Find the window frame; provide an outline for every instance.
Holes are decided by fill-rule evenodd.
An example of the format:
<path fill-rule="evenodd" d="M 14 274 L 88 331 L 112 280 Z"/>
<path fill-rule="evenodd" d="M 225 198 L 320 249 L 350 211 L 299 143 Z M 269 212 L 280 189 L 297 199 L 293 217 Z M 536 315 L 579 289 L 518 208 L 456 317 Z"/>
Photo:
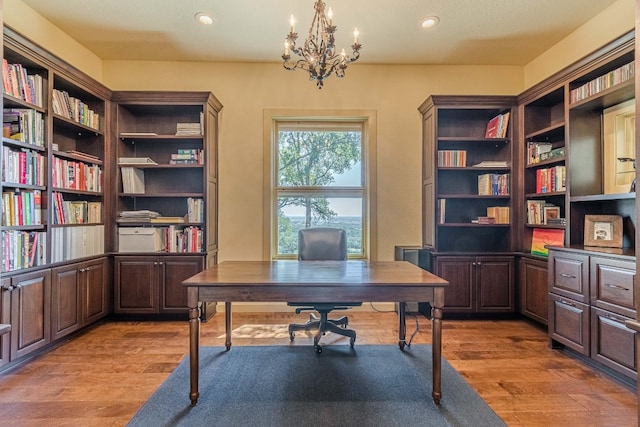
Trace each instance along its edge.
<path fill-rule="evenodd" d="M 362 198 L 362 254 L 351 254 L 348 259 L 373 259 L 372 241 L 375 228 L 374 202 L 375 188 L 375 111 L 344 111 L 336 113 L 330 113 L 322 111 L 299 111 L 286 114 L 279 110 L 265 110 L 264 125 L 265 183 L 264 258 L 268 260 L 283 259 L 295 259 L 296 255 L 277 255 L 277 204 L 278 196 L 294 196 L 298 194 L 314 196 L 314 194 L 324 197 L 340 196 L 345 197 L 354 196 Z M 283 188 L 278 186 L 278 132 L 282 127 L 295 128 L 298 124 L 302 130 L 316 127 L 320 130 L 341 130 L 359 128 L 361 132 L 361 186 L 336 186 Z"/>

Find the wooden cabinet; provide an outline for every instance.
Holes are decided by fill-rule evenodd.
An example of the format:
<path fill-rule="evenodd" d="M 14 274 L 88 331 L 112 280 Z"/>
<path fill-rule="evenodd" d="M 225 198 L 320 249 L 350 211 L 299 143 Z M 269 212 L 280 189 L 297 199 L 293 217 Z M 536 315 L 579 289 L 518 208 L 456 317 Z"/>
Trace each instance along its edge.
<path fill-rule="evenodd" d="M 548 286 L 547 288 L 548 274 L 547 261 L 523 256 L 519 261 L 518 287 L 519 291 L 519 309 L 520 313 L 536 321 L 546 325 L 548 322 Z"/>
<path fill-rule="evenodd" d="M 513 312 L 515 300 L 514 295 L 514 258 L 510 256 L 437 256 L 435 264 L 436 268 L 436 274 L 450 282 L 445 297 L 444 313 L 496 313 Z"/>
<path fill-rule="evenodd" d="M 7 361 L 6 356 L 8 352 L 10 362 L 27 355 L 34 351 L 44 347 L 51 342 L 51 330 L 50 326 L 51 312 L 51 273 L 49 269 L 22 273 L 2 280 L 2 303 L 1 307 L 3 323 L 8 320 L 12 327 L 11 332 L 3 336 L 2 341 L 3 346 L 2 351 L 3 361 Z M 8 351 L 7 349 L 5 339 L 9 335 Z"/>
<path fill-rule="evenodd" d="M 187 292 L 186 287 L 182 286 L 182 281 L 194 275 L 203 269 L 204 258 L 200 256 L 116 256 L 114 264 L 115 272 L 115 295 L 114 312 L 118 314 L 180 314 L 187 313 Z"/>
<path fill-rule="evenodd" d="M 106 258 L 101 258 L 83 262 L 70 264 L 52 269 L 52 339 L 58 339 L 106 316 L 109 312 L 109 303 L 111 295 L 108 280 L 108 262 Z"/>
<path fill-rule="evenodd" d="M 631 378 L 635 378 L 637 371 L 635 340 L 635 332 L 625 327 L 625 323 L 636 318 L 635 271 L 635 262 L 630 255 L 619 254 L 620 250 L 601 248 L 578 248 L 557 248 L 550 250 L 549 265 L 549 335 L 552 346 L 561 344 L 593 359 L 605 366 Z"/>

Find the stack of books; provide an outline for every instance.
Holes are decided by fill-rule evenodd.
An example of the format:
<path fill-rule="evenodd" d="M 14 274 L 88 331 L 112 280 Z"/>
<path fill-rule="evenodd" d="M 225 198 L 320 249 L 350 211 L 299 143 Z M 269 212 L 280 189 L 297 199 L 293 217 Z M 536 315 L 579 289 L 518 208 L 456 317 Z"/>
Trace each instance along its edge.
<path fill-rule="evenodd" d="M 177 123 L 177 127 L 176 136 L 199 136 L 203 134 L 202 127 L 200 123 Z"/>
<path fill-rule="evenodd" d="M 161 215 L 157 212 L 149 210 L 134 210 L 132 211 L 123 211 L 119 212 L 116 221 L 119 223 L 128 223 L 151 222 L 152 218 L 156 218 Z"/>

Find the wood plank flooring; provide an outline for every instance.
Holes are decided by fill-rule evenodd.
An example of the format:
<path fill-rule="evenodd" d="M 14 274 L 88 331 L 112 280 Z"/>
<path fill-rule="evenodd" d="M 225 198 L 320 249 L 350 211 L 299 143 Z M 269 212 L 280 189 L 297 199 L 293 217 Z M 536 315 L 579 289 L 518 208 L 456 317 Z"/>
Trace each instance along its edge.
<path fill-rule="evenodd" d="M 188 322 L 120 322 L 108 321 L 23 366 L 0 375 L 0 426 L 124 426 L 142 405 L 188 353 Z M 549 349 L 545 331 L 526 321 L 516 320 L 485 321 L 447 320 L 443 322 L 443 355 L 509 426 L 637 426 L 637 405 L 635 392 L 562 352 Z M 291 345 L 285 327 L 290 321 L 306 321 L 306 314 L 236 313 L 233 317 L 234 328 L 233 345 Z M 356 345 L 375 344 L 397 344 L 397 316 L 393 313 L 349 312 L 350 324 L 359 333 Z M 224 345 L 224 315 L 218 314 L 201 328 L 201 345 Z M 430 343 L 430 324 L 425 318 L 419 317 L 420 328 L 412 344 Z M 326 345 L 348 345 L 348 339 L 329 334 L 320 341 Z M 312 339 L 299 333 L 293 345 L 311 345 Z M 409 317 L 407 330 L 410 335 L 415 329 L 415 321 Z"/>

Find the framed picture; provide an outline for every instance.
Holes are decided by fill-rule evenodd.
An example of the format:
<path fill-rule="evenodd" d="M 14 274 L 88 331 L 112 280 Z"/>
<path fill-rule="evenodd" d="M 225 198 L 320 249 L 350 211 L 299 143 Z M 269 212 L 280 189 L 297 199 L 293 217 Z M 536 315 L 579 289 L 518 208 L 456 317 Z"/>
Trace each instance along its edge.
<path fill-rule="evenodd" d="M 544 207 L 543 208 L 543 214 L 544 224 L 548 224 L 548 219 L 555 218 L 555 219 L 560 218 L 560 207 L 556 206 L 546 206 Z"/>
<path fill-rule="evenodd" d="M 615 215 L 585 215 L 584 240 L 584 246 L 590 246 L 620 248 L 622 247 L 622 217 Z"/>

